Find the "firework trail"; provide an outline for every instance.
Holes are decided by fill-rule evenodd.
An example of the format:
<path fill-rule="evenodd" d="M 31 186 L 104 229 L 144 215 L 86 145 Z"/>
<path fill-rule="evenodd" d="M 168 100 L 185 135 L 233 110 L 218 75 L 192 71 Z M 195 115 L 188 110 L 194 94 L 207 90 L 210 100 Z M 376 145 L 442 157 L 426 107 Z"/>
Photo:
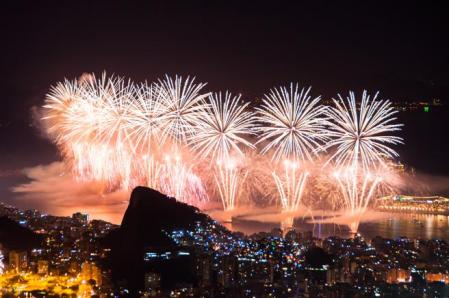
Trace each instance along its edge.
<path fill-rule="evenodd" d="M 215 180 L 223 206 L 225 211 L 229 211 L 234 209 L 236 205 L 236 200 L 239 196 L 241 189 L 241 185 L 245 182 L 248 172 L 240 169 L 234 160 L 230 159 L 223 162 L 221 161 L 217 161 L 214 176 Z"/>
<path fill-rule="evenodd" d="M 196 104 L 199 99 L 192 99 L 199 88 L 188 79 L 185 87 L 180 77 L 173 80 L 167 77 L 165 86 L 161 80 L 158 84 L 146 84 L 136 85 L 129 81 L 119 77 L 108 77 L 104 74 L 98 79 L 93 75 L 86 75 L 79 80 L 65 81 L 50 89 L 44 108 L 44 120 L 49 134 L 56 142 L 69 166 L 79 180 L 92 180 L 104 183 L 107 190 L 122 189 L 130 189 L 137 185 L 145 184 L 160 190 L 167 189 L 168 180 L 161 175 L 163 169 L 172 169 L 173 163 L 163 165 L 166 160 L 161 158 L 161 151 L 166 152 L 165 143 L 177 143 L 185 137 L 185 132 L 192 130 L 183 126 L 194 119 L 192 108 L 179 111 L 179 117 L 175 117 L 174 105 L 183 106 L 176 101 L 185 103 L 194 100 Z M 191 170 L 183 171 L 182 165 L 178 162 L 180 172 L 185 173 L 180 177 L 191 180 L 178 182 L 186 188 L 186 194 L 203 192 Z M 179 189 L 179 185 L 170 187 L 168 189 Z M 179 154 L 180 149 L 176 149 L 174 153 Z M 176 90 L 168 90 L 171 85 Z M 171 183 L 177 183 L 173 178 Z M 179 94 L 179 98 L 174 97 Z"/>
<path fill-rule="evenodd" d="M 0 249 L 0 275 L 4 273 L 4 271 L 5 267 L 3 262 L 4 258 L 2 251 Z"/>
<path fill-rule="evenodd" d="M 389 101 L 378 100 L 376 95 L 372 98 L 364 91 L 359 106 L 352 91 L 345 100 L 339 95 L 332 108 L 320 105 L 320 97 L 311 97 L 309 88 L 300 88 L 298 84 L 273 89 L 264 96 L 261 106 L 256 109 L 256 114 L 249 110 L 249 105 L 230 93 L 206 93 L 202 91 L 206 84 L 195 82 L 194 78 L 166 77 L 154 83 L 135 84 L 121 77 L 104 75 L 98 77 L 88 74 L 77 80 L 65 80 L 52 87 L 45 101 L 43 120 L 47 131 L 57 145 L 68 167 L 78 180 L 102 182 L 105 191 L 121 189 L 128 190 L 138 185 L 146 185 L 188 203 L 197 205 L 208 199 L 206 187 L 220 198 L 225 210 L 234 209 L 243 192 L 250 198 L 261 197 L 268 192 L 277 193 L 283 211 L 294 212 L 304 203 L 302 198 L 308 183 L 323 180 L 315 176 L 326 176 L 326 182 L 316 188 L 339 189 L 341 202 L 331 204 L 341 206 L 347 213 L 358 216 L 364 213 L 372 200 L 385 185 L 385 175 L 392 172 L 390 160 L 399 156 L 390 146 L 402 143 L 402 138 L 393 135 L 402 126 L 395 123 L 395 111 Z M 250 142 L 252 135 L 259 135 L 256 144 L 263 145 L 259 154 L 250 151 L 256 147 Z M 322 168 L 318 153 L 325 150 L 332 152 Z M 314 164 L 320 164 L 319 171 Z M 327 181 L 333 181 L 332 187 Z"/>
<path fill-rule="evenodd" d="M 158 133 L 160 136 L 159 144 L 165 144 L 168 139 L 169 148 L 165 154 L 163 161 L 162 190 L 178 199 L 189 201 L 194 195 L 198 195 L 200 200 L 206 196 L 200 179 L 192 172 L 192 167 L 187 165 L 183 158 L 183 151 L 189 150 L 186 146 L 188 138 L 192 136 L 195 132 L 194 128 L 200 120 L 204 109 L 208 108 L 205 99 L 209 94 L 200 94 L 206 83 L 195 84 L 195 78 L 188 77 L 184 80 L 179 75 L 174 78 L 166 76 L 164 80 L 159 80 L 156 85 L 161 98 L 160 105 L 161 108 L 160 113 L 164 117 L 159 117 L 160 127 Z"/>
<path fill-rule="evenodd" d="M 329 134 L 332 138 L 325 148 L 336 147 L 336 151 L 328 161 L 334 161 L 337 166 L 360 165 L 365 169 L 369 169 L 380 164 L 386 159 L 397 157 L 398 153 L 389 146 L 402 143 L 402 138 L 390 134 L 401 129 L 402 124 L 392 124 L 397 119 L 393 116 L 398 112 L 391 107 L 391 102 L 387 100 L 377 100 L 378 94 L 377 92 L 372 99 L 365 90 L 362 97 L 360 108 L 357 108 L 355 96 L 353 92 L 349 92 L 349 97 L 345 100 L 338 94 L 338 100 L 333 99 L 335 106 L 328 109 L 327 112 L 328 118 L 333 119 Z"/>
<path fill-rule="evenodd" d="M 230 210 L 234 209 L 241 185 L 244 181 L 247 174 L 241 167 L 245 155 L 241 147 L 255 148 L 245 137 L 254 133 L 253 124 L 252 113 L 247 110 L 248 103 L 241 103 L 240 96 L 234 96 L 228 92 L 223 95 L 221 92 L 212 94 L 208 97 L 210 105 L 206 107 L 202 110 L 202 116 L 195 126 L 195 135 L 189 139 L 193 149 L 197 151 L 199 155 L 205 158 L 209 158 L 214 165 L 213 167 L 215 180 L 223 206 L 224 210 Z"/>
<path fill-rule="evenodd" d="M 308 175 L 307 170 L 303 168 L 301 164 L 308 160 L 312 160 L 322 148 L 322 143 L 327 140 L 324 115 L 325 108 L 319 104 L 320 96 L 312 99 L 309 93 L 311 88 L 302 88 L 292 83 L 289 88 L 284 87 L 272 89 L 264 98 L 261 107 L 256 109 L 259 113 L 257 118 L 261 124 L 259 128 L 261 136 L 257 143 L 266 143 L 261 153 L 272 152 L 272 159 L 279 168 L 279 162 L 282 163 L 282 171 L 275 170 L 271 173 L 275 181 L 280 198 L 281 206 L 284 211 L 296 211 L 300 203 Z"/>
<path fill-rule="evenodd" d="M 195 124 L 195 134 L 189 141 L 193 149 L 197 151 L 200 155 L 220 160 L 227 160 L 232 152 L 236 153 L 241 156 L 245 155 L 240 147 L 242 145 L 251 148 L 255 147 L 245 137 L 254 133 L 253 113 L 246 110 L 249 103 L 241 103 L 240 96 L 234 96 L 227 91 L 223 96 L 221 92 L 209 95 L 209 106 L 205 107 L 201 112 L 201 116 Z"/>
<path fill-rule="evenodd" d="M 382 172 L 388 171 L 388 164 L 384 161 L 398 156 L 397 152 L 388 146 L 402 143 L 402 138 L 392 135 L 393 132 L 400 130 L 401 124 L 392 124 L 397 119 L 393 116 L 396 112 L 389 101 L 377 100 L 378 93 L 371 99 L 368 93 L 364 90 L 359 110 L 357 106 L 354 93 L 352 91 L 345 101 L 339 94 L 339 100 L 333 100 L 335 105 L 327 110 L 327 115 L 331 120 L 329 129 L 332 139 L 325 148 L 336 148 L 327 163 L 333 162 L 335 166 L 334 178 L 339 187 L 344 203 L 344 210 L 351 216 L 355 217 L 354 222 L 350 224 L 352 231 L 357 231 L 360 216 L 365 213 L 370 202 L 375 195 L 379 185 L 383 181 Z"/>
<path fill-rule="evenodd" d="M 299 165 L 297 162 L 293 162 L 289 160 L 284 160 L 284 176 L 281 177 L 275 172 L 272 174 L 276 184 L 280 197 L 281 205 L 285 211 L 294 211 L 298 209 L 301 200 L 305 185 L 309 172 L 305 171 L 300 173 Z"/>
<path fill-rule="evenodd" d="M 179 156 L 171 157 L 166 155 L 164 163 L 161 166 L 159 175 L 160 175 L 159 181 L 161 190 L 166 194 L 183 202 L 194 205 L 208 200 L 207 194 L 202 182 L 201 178 L 194 173 L 191 166 L 187 166 L 181 159 Z"/>
<path fill-rule="evenodd" d="M 126 118 L 129 106 L 130 95 L 133 91 L 133 85 L 121 78 L 112 77 L 108 79 L 105 74 L 98 80 L 93 76 L 85 76 L 83 80 L 61 83 L 52 88 L 46 100 L 44 121 L 46 120 L 49 134 L 54 137 L 64 156 L 71 163 L 71 167 L 75 172 L 76 176 L 82 180 L 92 180 L 105 181 L 110 185 L 116 186 L 117 181 L 126 186 L 128 179 L 128 174 L 132 155 L 128 147 L 126 124 Z"/>
<path fill-rule="evenodd" d="M 156 150 L 162 142 L 160 138 L 161 123 L 163 123 L 167 120 L 168 116 L 164 111 L 163 104 L 163 94 L 160 88 L 157 84 L 152 84 L 144 83 L 134 88 L 134 99 L 130 101 L 129 116 L 127 119 L 127 127 L 130 132 L 128 135 L 134 151 L 149 154 Z"/>
<path fill-rule="evenodd" d="M 200 90 L 207 84 L 203 83 L 195 84 L 194 82 L 195 78 L 190 79 L 188 76 L 184 81 L 179 75 L 174 78 L 166 76 L 164 80 L 159 80 L 157 85 L 162 98 L 161 101 L 161 114 L 165 115 L 163 119 L 159 119 L 161 128 L 160 132 L 163 143 L 169 136 L 175 144 L 179 145 L 187 142 L 187 138 L 194 133 L 194 127 L 199 120 L 203 110 L 207 107 L 205 100 L 210 93 L 200 94 Z"/>

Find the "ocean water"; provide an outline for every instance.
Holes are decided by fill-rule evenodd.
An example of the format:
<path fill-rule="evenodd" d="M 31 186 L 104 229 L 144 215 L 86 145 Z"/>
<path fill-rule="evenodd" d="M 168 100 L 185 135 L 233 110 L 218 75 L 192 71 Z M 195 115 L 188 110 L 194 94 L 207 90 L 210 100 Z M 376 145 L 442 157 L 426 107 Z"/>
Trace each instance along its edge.
<path fill-rule="evenodd" d="M 385 218 L 360 223 L 358 233 L 367 240 L 369 240 L 376 236 L 394 239 L 401 237 L 406 237 L 414 239 L 441 239 L 449 242 L 449 216 L 439 215 L 415 214 L 404 214 L 393 213 L 386 214 Z M 342 237 L 350 237 L 352 234 L 348 226 L 329 223 L 309 223 L 307 218 L 303 219 L 295 219 L 293 227 L 299 232 L 313 231 L 314 236 L 320 238 L 324 238 L 335 235 Z M 245 220 L 239 220 L 232 223 L 224 223 L 225 226 L 234 231 L 238 231 L 248 235 L 262 231 L 269 232 L 274 228 L 280 228 L 283 223 L 277 222 L 261 222 Z"/>

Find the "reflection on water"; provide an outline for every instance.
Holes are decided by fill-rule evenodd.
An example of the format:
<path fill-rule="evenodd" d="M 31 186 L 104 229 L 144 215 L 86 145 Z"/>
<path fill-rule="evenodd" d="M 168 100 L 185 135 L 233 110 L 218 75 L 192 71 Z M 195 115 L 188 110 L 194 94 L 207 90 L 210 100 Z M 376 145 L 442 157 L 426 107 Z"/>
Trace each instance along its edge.
<path fill-rule="evenodd" d="M 359 233 L 366 239 L 371 239 L 378 235 L 387 238 L 397 238 L 403 236 L 410 238 L 429 239 L 443 239 L 449 242 L 449 216 L 439 215 L 411 214 L 405 214 L 391 213 L 386 218 L 370 222 L 362 222 L 359 226 Z M 309 223 L 310 218 L 296 218 L 293 224 L 296 230 L 302 232 L 312 230 L 315 237 L 324 238 L 334 235 L 342 237 L 351 237 L 350 229 L 346 226 L 327 223 Z M 274 228 L 278 228 L 282 227 L 283 223 L 270 223 L 242 220 L 236 220 L 231 224 L 226 225 L 230 230 L 243 232 L 248 235 L 262 231 L 269 232 Z"/>

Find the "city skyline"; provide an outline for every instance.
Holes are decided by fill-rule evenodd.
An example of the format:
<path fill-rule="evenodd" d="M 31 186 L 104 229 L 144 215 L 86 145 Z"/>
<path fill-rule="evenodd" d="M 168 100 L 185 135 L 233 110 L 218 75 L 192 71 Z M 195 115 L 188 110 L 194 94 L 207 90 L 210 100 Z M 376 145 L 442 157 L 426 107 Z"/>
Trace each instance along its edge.
<path fill-rule="evenodd" d="M 7 3 L 0 13 L 2 41 L 1 55 L 0 162 L 0 295 L 38 295 L 160 297 L 332 297 L 404 295 L 410 297 L 449 296 L 449 181 L 448 130 L 449 102 L 449 22 L 442 4 L 421 2 L 331 3 L 210 1 L 196 0 L 188 2 L 155 0 L 142 2 L 79 1 L 47 2 L 18 1 Z"/>

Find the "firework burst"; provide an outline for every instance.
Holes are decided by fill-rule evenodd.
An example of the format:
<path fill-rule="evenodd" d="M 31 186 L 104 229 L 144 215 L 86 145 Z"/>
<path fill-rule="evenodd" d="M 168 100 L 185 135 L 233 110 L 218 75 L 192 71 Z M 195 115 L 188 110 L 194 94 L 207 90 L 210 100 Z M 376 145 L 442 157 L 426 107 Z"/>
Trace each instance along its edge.
<path fill-rule="evenodd" d="M 4 258 L 2 251 L 0 249 L 0 275 L 4 273 L 4 271 L 5 267 L 3 262 Z"/>
<path fill-rule="evenodd" d="M 133 152 L 129 149 L 127 120 L 131 102 L 134 92 L 134 87 L 132 83 L 119 77 L 107 77 L 105 73 L 99 80 L 92 75 L 83 77 L 80 81 L 66 81 L 52 88 L 46 100 L 44 119 L 47 123 L 49 133 L 53 135 L 63 154 L 71 164 L 71 168 L 75 171 L 76 176 L 82 180 L 93 180 L 104 181 L 111 187 L 128 187 L 130 169 Z"/>
<path fill-rule="evenodd" d="M 258 143 L 268 142 L 260 152 L 265 153 L 269 151 L 273 151 L 273 159 L 277 161 L 284 159 L 299 161 L 310 160 L 322 149 L 322 142 L 327 141 L 327 135 L 324 129 L 325 120 L 323 116 L 326 108 L 320 105 L 319 106 L 320 96 L 313 98 L 309 95 L 311 88 L 304 88 L 300 89 L 299 85 L 291 83 L 290 88 L 282 87 L 273 89 L 265 96 L 261 107 L 256 110 L 260 113 L 257 118 L 261 124 L 259 128 L 261 135 Z"/>
<path fill-rule="evenodd" d="M 261 135 L 258 143 L 266 143 L 261 153 L 272 152 L 272 160 L 278 163 L 282 160 L 283 168 L 280 173 L 273 171 L 272 173 L 280 198 L 281 205 L 284 211 L 295 211 L 300 204 L 308 173 L 300 163 L 312 159 L 322 148 L 322 144 L 327 138 L 324 128 L 326 121 L 324 117 L 325 108 L 319 104 L 320 96 L 312 99 L 309 93 L 311 88 L 302 88 L 292 83 L 289 88 L 284 87 L 272 89 L 265 97 L 261 107 L 257 109 L 259 113 L 258 119 L 261 124 L 259 128 Z"/>
<path fill-rule="evenodd" d="M 167 120 L 168 116 L 164 112 L 162 100 L 163 100 L 163 93 L 160 92 L 160 87 L 155 84 L 144 83 L 134 88 L 134 98 L 130 103 L 129 114 L 127 119 L 128 137 L 130 140 L 133 147 L 134 151 L 149 154 L 153 151 L 157 150 L 161 143 L 159 133 L 161 129 L 161 123 Z"/>
<path fill-rule="evenodd" d="M 298 84 L 291 84 L 287 87 L 273 88 L 263 99 L 255 113 L 249 109 L 249 104 L 228 92 L 211 94 L 202 92 L 205 83 L 196 83 L 193 78 L 167 77 L 154 83 L 135 84 L 125 78 L 103 74 L 98 78 L 93 75 L 84 75 L 78 80 L 66 80 L 52 87 L 45 101 L 43 117 L 47 131 L 59 148 L 67 165 L 78 180 L 103 182 L 105 191 L 121 189 L 128 190 L 137 185 L 146 185 L 188 203 L 197 205 L 208 199 L 206 188 L 220 198 L 225 210 L 234 209 L 243 191 L 248 194 L 248 198 L 260 197 L 262 193 L 277 193 L 283 211 L 295 212 L 303 202 L 302 197 L 310 181 L 314 182 L 319 170 L 328 182 L 322 186 L 339 190 L 341 201 L 336 204 L 351 214 L 363 214 L 371 201 L 385 184 L 385 173 L 390 172 L 390 160 L 399 155 L 390 146 L 402 143 L 402 138 L 392 135 L 402 126 L 395 123 L 395 113 L 390 102 L 371 97 L 364 91 L 359 106 L 352 91 L 345 100 L 339 95 L 332 108 L 320 105 L 320 97 L 311 97 L 309 88 L 300 88 Z M 330 151 L 325 167 L 321 167 L 319 151 Z M 257 134 L 261 154 L 250 150 L 255 148 L 250 139 Z M 319 162 L 319 169 L 312 165 Z"/>
<path fill-rule="evenodd" d="M 208 99 L 210 104 L 203 110 L 201 119 L 196 123 L 195 130 L 195 134 L 190 140 L 193 149 L 197 151 L 200 156 L 208 158 L 214 163 L 215 180 L 223 206 L 225 210 L 230 210 L 234 209 L 240 186 L 243 182 L 248 172 L 242 173 L 240 165 L 241 161 L 244 157 L 244 153 L 241 147 L 255 148 L 245 137 L 253 133 L 253 124 L 252 113 L 247 110 L 248 103 L 241 103 L 240 96 L 234 96 L 230 93 L 226 92 L 224 96 L 220 93 L 211 94 Z M 234 154 L 238 155 L 238 158 L 231 156 Z"/>
<path fill-rule="evenodd" d="M 199 121 L 202 112 L 207 106 L 205 98 L 209 95 L 200 93 L 206 84 L 202 83 L 196 84 L 195 79 L 187 77 L 184 81 L 179 75 L 174 78 L 166 76 L 164 80 L 160 79 L 156 85 L 158 93 L 160 97 L 160 115 L 163 117 L 158 117 L 159 127 L 158 134 L 160 135 L 159 142 L 160 145 L 165 144 L 169 139 L 169 145 L 168 154 L 165 154 L 163 162 L 164 173 L 162 180 L 162 187 L 165 192 L 177 198 L 185 198 L 185 200 L 189 200 L 200 193 L 204 192 L 204 187 L 197 187 L 201 182 L 192 171 L 192 167 L 186 164 L 182 157 L 183 156 L 182 147 L 187 144 L 188 138 L 193 135 L 195 127 Z M 189 150 L 189 148 L 184 148 L 184 150 Z M 200 195 L 201 198 L 206 195 Z"/>
<path fill-rule="evenodd" d="M 357 107 L 354 93 L 352 91 L 346 101 L 339 95 L 339 100 L 334 100 L 335 107 L 327 109 L 328 117 L 333 120 L 330 123 L 330 135 L 332 139 L 325 148 L 336 148 L 327 163 L 334 162 L 336 169 L 334 175 L 342 196 L 344 209 L 355 220 L 350 224 L 351 230 L 356 231 L 360 220 L 360 216 L 365 213 L 369 204 L 376 194 L 376 191 L 383 180 L 381 173 L 386 171 L 388 166 L 385 160 L 398 156 L 397 152 L 388 146 L 402 143 L 402 138 L 392 135 L 393 132 L 400 130 L 401 124 L 392 124 L 396 120 L 395 113 L 389 101 L 377 100 L 378 93 L 371 99 L 368 93 L 364 90 L 359 110 Z"/>
<path fill-rule="evenodd" d="M 346 166 L 349 164 L 361 164 L 364 169 L 368 169 L 377 164 L 382 164 L 385 159 L 397 157 L 399 155 L 389 146 L 402 143 L 402 138 L 390 134 L 401 129 L 402 124 L 392 124 L 397 119 L 393 116 L 398 112 L 391 107 L 391 102 L 387 100 L 377 100 L 378 94 L 377 92 L 372 99 L 365 90 L 362 96 L 360 108 L 357 108 L 355 96 L 353 92 L 349 92 L 349 97 L 345 100 L 338 94 L 339 100 L 333 100 L 335 106 L 327 109 L 328 118 L 333 120 L 331 125 L 329 134 L 332 139 L 326 146 L 326 148 L 336 147 L 336 150 L 329 160 L 335 162 L 337 166 Z"/>
<path fill-rule="evenodd" d="M 201 113 L 202 117 L 196 122 L 194 136 L 189 139 L 190 144 L 192 144 L 192 148 L 198 152 L 202 156 L 206 156 L 215 159 L 224 160 L 229 159 L 231 151 L 243 156 L 244 154 L 240 146 L 248 147 L 253 149 L 254 145 L 245 138 L 249 135 L 254 133 L 254 129 L 253 112 L 247 111 L 248 103 L 241 103 L 240 96 L 233 96 L 228 91 L 223 96 L 221 92 L 209 95 L 209 105 Z"/>
<path fill-rule="evenodd" d="M 194 193 L 199 195 L 203 190 L 190 168 L 179 163 L 166 163 L 167 159 L 161 159 L 163 147 L 168 131 L 177 131 L 171 127 L 180 128 L 180 135 L 182 130 L 178 124 L 193 119 L 192 108 L 180 111 L 180 119 L 174 117 L 168 101 L 177 101 L 168 94 L 175 96 L 180 91 L 179 101 L 190 101 L 199 88 L 188 79 L 185 87 L 181 87 L 182 81 L 178 76 L 174 82 L 167 78 L 166 85 L 148 84 L 135 85 L 131 81 L 118 77 L 107 77 L 105 73 L 98 79 L 91 75 L 85 75 L 82 79 L 60 83 L 50 90 L 44 106 L 44 118 L 48 132 L 55 140 L 69 166 L 79 180 L 96 181 L 103 182 L 107 190 L 122 189 L 130 189 L 137 185 L 145 184 L 161 191 L 166 190 L 170 195 L 179 193 L 173 189 L 180 189 L 180 185 L 168 187 L 168 182 L 178 183 L 173 179 L 169 180 L 161 174 L 164 170 L 174 172 L 173 165 L 180 165 L 179 172 L 184 174 L 176 177 L 185 179 L 179 182 L 184 188 L 186 195 Z M 167 90 L 172 82 L 175 90 Z M 182 155 L 177 150 L 174 155 Z M 184 131 L 191 130 L 183 126 Z M 186 199 L 185 195 L 177 199 Z M 170 134 L 174 139 L 177 135 Z M 204 194 L 197 196 L 203 198 Z M 194 99 L 196 104 L 199 99 Z M 194 200 L 193 196 L 188 200 Z"/>
<path fill-rule="evenodd" d="M 197 124 L 203 111 L 207 105 L 204 99 L 210 94 L 199 94 L 206 84 L 202 83 L 197 84 L 193 82 L 196 79 L 187 77 L 184 81 L 179 75 L 174 78 L 166 76 L 164 80 L 159 80 L 158 87 L 161 98 L 161 114 L 165 116 L 161 120 L 160 131 L 163 141 L 170 137 L 174 143 L 178 145 L 186 142 L 189 136 L 194 133 L 193 127 Z"/>

